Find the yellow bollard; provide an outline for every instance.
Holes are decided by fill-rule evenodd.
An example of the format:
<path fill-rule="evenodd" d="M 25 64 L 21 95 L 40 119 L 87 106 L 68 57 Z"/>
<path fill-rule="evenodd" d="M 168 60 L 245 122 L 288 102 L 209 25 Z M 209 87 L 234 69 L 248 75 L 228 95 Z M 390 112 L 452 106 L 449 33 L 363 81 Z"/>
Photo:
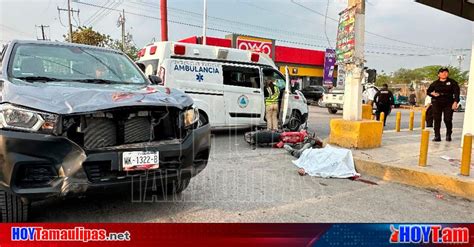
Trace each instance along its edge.
<path fill-rule="evenodd" d="M 414 111 L 411 111 L 410 113 L 409 126 L 409 130 L 412 131 L 413 131 L 414 125 Z"/>
<path fill-rule="evenodd" d="M 401 124 L 401 112 L 397 112 L 396 115 L 396 132 L 400 132 Z"/>
<path fill-rule="evenodd" d="M 381 122 L 383 123 L 385 119 L 385 113 L 383 112 L 380 113 L 380 119 L 379 117 L 380 121 Z"/>
<path fill-rule="evenodd" d="M 426 167 L 427 163 L 428 150 L 429 138 L 430 133 L 429 130 L 423 130 L 422 132 L 420 149 L 419 164 L 419 166 Z"/>
<path fill-rule="evenodd" d="M 470 134 L 466 134 L 464 137 L 463 143 L 463 147 L 461 165 L 461 175 L 465 176 L 469 176 L 470 174 L 471 153 L 472 151 L 472 135 Z"/>
<path fill-rule="evenodd" d="M 424 130 L 426 127 L 426 109 L 424 109 L 422 110 L 421 119 L 421 130 Z"/>

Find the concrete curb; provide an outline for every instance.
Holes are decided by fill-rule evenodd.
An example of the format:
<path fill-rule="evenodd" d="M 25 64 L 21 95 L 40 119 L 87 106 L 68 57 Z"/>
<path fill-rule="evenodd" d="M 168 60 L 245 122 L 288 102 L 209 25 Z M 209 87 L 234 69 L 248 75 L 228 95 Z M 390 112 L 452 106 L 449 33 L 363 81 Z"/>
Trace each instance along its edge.
<path fill-rule="evenodd" d="M 373 161 L 369 161 L 357 158 L 354 158 L 356 169 L 359 173 L 380 178 L 384 180 L 413 186 L 446 192 L 448 194 L 474 200 L 474 180 L 471 178 L 465 178 L 460 176 L 456 177 L 430 171 L 420 167 L 413 168 L 411 167 L 405 167 L 393 165 L 385 165 Z"/>

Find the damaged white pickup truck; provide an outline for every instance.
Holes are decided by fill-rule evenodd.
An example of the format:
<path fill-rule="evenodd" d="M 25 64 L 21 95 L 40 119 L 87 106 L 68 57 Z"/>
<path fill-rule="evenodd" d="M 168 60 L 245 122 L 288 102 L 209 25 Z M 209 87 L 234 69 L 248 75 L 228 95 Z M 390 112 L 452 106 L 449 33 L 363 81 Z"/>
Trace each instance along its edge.
<path fill-rule="evenodd" d="M 150 178 L 162 180 L 155 184 L 162 185 L 164 193 L 179 193 L 187 187 L 191 178 L 204 169 L 208 161 L 210 146 L 210 125 L 199 120 L 199 111 L 193 104 L 193 100 L 182 92 L 157 86 L 161 79 L 155 76 L 146 77 L 132 61 L 121 52 L 108 49 L 67 43 L 35 41 L 12 41 L 2 50 L 0 68 L 0 215 L 2 222 L 27 221 L 28 206 L 32 201 L 55 197 L 76 196 L 97 188 L 102 189 L 131 183 L 134 176 L 153 174 Z"/>

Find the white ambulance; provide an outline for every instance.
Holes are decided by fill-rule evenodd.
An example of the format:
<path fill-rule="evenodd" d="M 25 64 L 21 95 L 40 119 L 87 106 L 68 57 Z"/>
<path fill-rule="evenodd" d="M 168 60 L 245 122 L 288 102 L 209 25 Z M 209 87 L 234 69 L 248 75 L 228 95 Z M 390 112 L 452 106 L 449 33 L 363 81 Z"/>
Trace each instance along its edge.
<path fill-rule="evenodd" d="M 188 94 L 193 98 L 201 116 L 201 121 L 209 122 L 213 128 L 218 128 L 260 126 L 266 126 L 264 96 L 264 78 L 272 77 L 275 83 L 281 83 L 288 88 L 288 79 L 277 70 L 273 61 L 266 55 L 258 53 L 236 49 L 174 42 L 156 42 L 140 50 L 138 62 L 144 65 L 146 75 L 158 75 L 162 80 L 160 84 L 164 86 L 181 90 Z M 280 120 L 284 123 L 284 127 L 295 131 L 308 119 L 308 107 L 302 92 L 296 91 L 284 94 L 281 110 L 282 112 Z"/>

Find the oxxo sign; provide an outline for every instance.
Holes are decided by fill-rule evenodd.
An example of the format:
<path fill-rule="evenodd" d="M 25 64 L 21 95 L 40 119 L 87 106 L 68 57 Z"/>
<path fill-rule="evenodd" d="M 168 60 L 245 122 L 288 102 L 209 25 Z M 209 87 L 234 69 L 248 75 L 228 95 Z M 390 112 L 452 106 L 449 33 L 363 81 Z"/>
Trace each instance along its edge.
<path fill-rule="evenodd" d="M 237 46 L 236 48 L 243 50 L 250 50 L 266 54 L 271 58 L 272 58 L 272 48 L 273 50 L 272 40 L 254 38 L 252 37 L 238 37 L 237 40 Z"/>

